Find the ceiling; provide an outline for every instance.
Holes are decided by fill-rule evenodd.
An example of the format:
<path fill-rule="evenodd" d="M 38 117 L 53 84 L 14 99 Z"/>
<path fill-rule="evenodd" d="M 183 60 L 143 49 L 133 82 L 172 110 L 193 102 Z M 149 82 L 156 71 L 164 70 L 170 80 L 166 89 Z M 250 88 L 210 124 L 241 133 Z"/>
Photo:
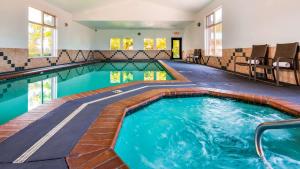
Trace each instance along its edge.
<path fill-rule="evenodd" d="M 131 4 L 135 4 L 138 2 L 147 2 L 146 4 L 152 3 L 154 5 L 164 7 L 167 9 L 175 9 L 172 11 L 180 11 L 178 18 L 171 13 L 166 13 L 170 16 L 175 17 L 175 19 L 169 19 L 159 16 L 163 13 L 152 13 L 158 15 L 161 19 L 154 21 L 144 21 L 150 19 L 127 19 L 132 21 L 123 20 L 124 16 L 121 20 L 115 19 L 117 20 L 105 19 L 107 12 L 103 15 L 99 14 L 100 18 L 96 19 L 85 18 L 81 19 L 77 19 L 77 23 L 78 22 L 92 29 L 184 29 L 188 25 L 192 23 L 191 19 L 179 19 L 186 14 L 190 15 L 196 13 L 202 9 L 202 8 L 213 0 L 45 0 L 50 3 L 63 9 L 71 13 L 76 16 L 86 12 L 94 11 L 100 7 L 111 6 L 119 6 L 123 4 L 120 2 L 131 2 Z M 131 9 L 136 11 L 136 7 L 140 7 L 138 4 Z M 96 16 L 98 13 L 96 14 L 92 14 L 92 16 Z M 102 9 L 98 11 L 103 12 Z M 119 14 L 122 15 L 121 11 Z M 177 12 L 174 13 L 178 15 Z M 153 9 L 154 11 L 157 9 Z"/>
<path fill-rule="evenodd" d="M 50 3 L 55 5 L 63 9 L 72 13 L 74 13 L 82 11 L 87 10 L 96 6 L 103 6 L 120 1 L 125 1 L 123 0 L 45 0 Z M 202 8 L 208 3 L 212 1 L 213 0 L 138 0 L 141 1 L 148 1 L 165 6 L 178 9 L 181 10 L 191 12 L 197 12 Z"/>
<path fill-rule="evenodd" d="M 191 24 L 192 23 L 194 22 L 190 21 L 160 21 L 162 22 L 156 21 L 152 22 L 146 21 L 148 22 L 140 21 L 80 21 L 78 22 L 89 27 L 92 29 L 98 29 L 96 30 L 105 29 L 103 30 L 108 29 L 182 29 Z"/>

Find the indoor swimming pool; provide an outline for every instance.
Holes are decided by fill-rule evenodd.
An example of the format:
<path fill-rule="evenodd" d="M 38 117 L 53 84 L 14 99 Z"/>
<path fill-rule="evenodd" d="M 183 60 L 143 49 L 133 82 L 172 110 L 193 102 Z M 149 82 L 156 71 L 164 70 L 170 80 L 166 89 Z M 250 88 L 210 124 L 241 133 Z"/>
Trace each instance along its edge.
<path fill-rule="evenodd" d="M 74 68 L 66 69 L 54 72 L 44 73 L 39 75 L 4 81 L 0 81 L 0 125 L 5 123 L 18 116 L 33 109 L 42 104 L 57 98 L 62 98 L 62 97 L 103 88 L 136 81 L 159 81 L 172 80 L 173 78 L 160 63 L 153 61 L 143 62 L 138 61 L 134 62 L 106 62 L 87 65 Z"/>

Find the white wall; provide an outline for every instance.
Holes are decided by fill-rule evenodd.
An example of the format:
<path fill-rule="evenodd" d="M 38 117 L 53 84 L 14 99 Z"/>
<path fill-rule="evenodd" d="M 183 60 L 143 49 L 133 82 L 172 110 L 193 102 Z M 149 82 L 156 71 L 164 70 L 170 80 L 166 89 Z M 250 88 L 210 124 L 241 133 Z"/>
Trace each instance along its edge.
<path fill-rule="evenodd" d="M 0 48 L 27 48 L 28 40 L 28 7 L 30 6 L 50 13 L 58 17 L 58 49 L 90 49 L 94 43 L 95 32 L 92 30 L 75 22 L 72 21 L 72 15 L 56 7 L 49 4 L 42 0 L 1 0 L 0 5 L 0 19 L 1 23 L 0 30 Z M 68 22 L 69 26 L 65 28 L 64 23 Z"/>
<path fill-rule="evenodd" d="M 167 40 L 167 48 L 171 50 L 171 37 L 175 37 L 177 36 L 172 33 L 176 32 L 180 32 L 180 36 L 182 36 L 182 30 L 157 30 L 153 29 L 147 30 L 138 30 L 132 29 L 134 30 L 98 30 L 97 34 L 96 35 L 96 42 L 94 48 L 97 49 L 105 50 L 109 50 L 110 46 L 110 38 L 124 38 L 128 37 L 133 38 L 134 42 L 134 50 L 143 50 L 144 46 L 143 47 L 144 38 L 166 38 Z M 142 36 L 137 36 L 138 32 L 140 32 Z"/>
<path fill-rule="evenodd" d="M 222 5 L 223 9 L 223 49 L 230 48 L 249 47 L 253 44 L 269 44 L 273 46 L 277 43 L 282 43 L 300 41 L 300 24 L 299 20 L 300 14 L 300 0 L 215 0 L 196 15 L 195 20 L 201 21 L 202 25 L 201 28 L 197 28 L 195 23 L 186 28 L 184 32 L 185 42 L 185 49 L 201 48 L 204 49 L 204 40 L 205 18 L 212 10 Z"/>

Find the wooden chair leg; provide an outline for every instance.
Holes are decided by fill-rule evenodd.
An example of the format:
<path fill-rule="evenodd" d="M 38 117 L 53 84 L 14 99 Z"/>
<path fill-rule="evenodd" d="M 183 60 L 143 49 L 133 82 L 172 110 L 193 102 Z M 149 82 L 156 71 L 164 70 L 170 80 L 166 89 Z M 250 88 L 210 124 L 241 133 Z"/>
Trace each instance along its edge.
<path fill-rule="evenodd" d="M 295 78 L 297 86 L 299 86 L 299 81 L 297 73 L 297 68 L 295 66 L 294 69 Z"/>
<path fill-rule="evenodd" d="M 205 63 L 204 58 L 202 57 L 201 56 L 200 63 L 201 65 L 201 60 L 204 66 Z"/>
<path fill-rule="evenodd" d="M 249 77 L 248 77 L 250 81 L 251 79 L 252 75 L 252 71 L 251 68 L 252 70 L 252 65 L 250 63 L 249 66 Z"/>
<path fill-rule="evenodd" d="M 268 80 L 267 69 L 264 69 L 264 72 L 266 80 Z"/>
<path fill-rule="evenodd" d="M 276 85 L 279 86 L 279 70 L 280 70 L 278 65 L 276 68 Z"/>
<path fill-rule="evenodd" d="M 254 65 L 254 78 L 255 82 L 257 79 L 256 72 L 257 74 L 256 69 L 256 65 Z"/>
<path fill-rule="evenodd" d="M 276 82 L 275 69 L 272 69 L 272 73 L 274 82 Z"/>
<path fill-rule="evenodd" d="M 190 57 L 189 55 L 186 59 L 186 63 L 190 63 Z"/>

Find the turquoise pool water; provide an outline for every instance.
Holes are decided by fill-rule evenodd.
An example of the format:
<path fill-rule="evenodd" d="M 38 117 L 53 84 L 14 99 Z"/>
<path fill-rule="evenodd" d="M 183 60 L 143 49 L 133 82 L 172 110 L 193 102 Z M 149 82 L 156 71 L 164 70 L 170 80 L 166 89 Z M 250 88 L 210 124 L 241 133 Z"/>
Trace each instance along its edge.
<path fill-rule="evenodd" d="M 249 104 L 228 99 L 217 98 L 206 96 L 201 97 L 177 98 L 166 98 L 149 105 L 131 114 L 126 116 L 115 147 L 117 153 L 131 169 L 261 169 L 265 168 L 264 164 L 256 154 L 254 142 L 254 132 L 257 125 L 262 122 L 287 119 L 292 118 L 272 108 Z M 267 159 L 274 169 L 293 169 L 300 168 L 300 132 L 291 128 L 290 130 L 276 130 L 268 131 L 264 134 L 263 143 Z"/>
<path fill-rule="evenodd" d="M 55 72 L 38 75 L 20 79 L 0 82 L 0 125 L 42 104 L 54 99 L 93 90 L 135 81 L 162 80 L 171 80 L 173 79 L 166 71 L 162 65 L 157 62 L 108 62 L 106 63 L 99 63 Z"/>

